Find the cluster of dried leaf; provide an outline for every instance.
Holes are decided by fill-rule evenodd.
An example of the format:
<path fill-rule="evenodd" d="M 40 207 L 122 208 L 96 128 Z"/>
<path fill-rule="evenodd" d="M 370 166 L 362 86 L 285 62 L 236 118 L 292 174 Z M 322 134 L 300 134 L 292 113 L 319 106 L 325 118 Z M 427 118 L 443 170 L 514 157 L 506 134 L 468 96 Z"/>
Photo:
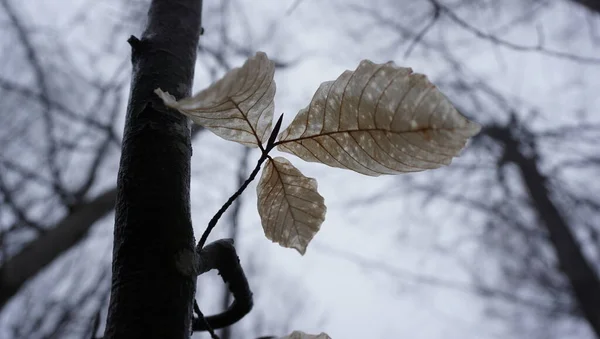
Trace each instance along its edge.
<path fill-rule="evenodd" d="M 166 105 L 177 110 L 221 137 L 247 146 L 260 148 L 267 163 L 257 187 L 259 213 L 266 238 L 304 254 L 309 243 L 319 229 L 325 218 L 326 208 L 323 197 L 318 193 L 316 180 L 305 176 L 285 158 L 267 156 L 273 145 L 279 150 L 293 154 L 304 160 L 350 170 L 367 175 L 395 174 L 433 169 L 449 163 L 462 150 L 468 139 L 479 132 L 480 126 L 461 115 L 448 100 L 424 75 L 412 73 L 410 68 L 396 67 L 392 62 L 376 64 L 367 60 L 361 62 L 356 71 L 346 71 L 334 81 L 325 82 L 319 87 L 308 106 L 300 111 L 289 126 L 280 133 L 272 145 L 264 145 L 272 133 L 275 88 L 274 65 L 263 52 L 259 52 L 240 68 L 233 69 L 221 79 L 195 96 L 176 101 L 174 97 L 160 89 L 155 91 Z M 330 338 L 325 334 L 310 336 L 297 331 L 286 338 Z"/>
<path fill-rule="evenodd" d="M 447 165 L 462 150 L 468 139 L 479 132 L 480 126 L 461 115 L 448 100 L 424 75 L 413 73 L 410 68 L 397 67 L 392 62 L 378 64 L 365 60 L 353 71 L 345 71 L 337 80 L 322 83 L 308 106 L 300 111 L 291 124 L 280 133 L 274 145 L 280 151 L 291 153 L 307 161 L 318 162 L 372 176 L 419 171 Z M 192 97 L 176 101 L 174 97 L 159 89 L 155 91 L 163 100 L 166 105 L 179 111 L 224 139 L 235 141 L 250 147 L 259 147 L 264 153 L 270 151 L 263 146 L 271 134 L 274 108 L 275 83 L 274 78 L 274 64 L 265 53 L 259 52 L 240 68 L 235 68 L 214 84 Z M 267 156 L 267 163 L 257 188 L 259 212 L 266 237 L 282 246 L 297 249 L 302 255 L 324 220 L 326 209 L 323 197 L 318 193 L 316 180 L 305 176 L 285 158 Z"/>

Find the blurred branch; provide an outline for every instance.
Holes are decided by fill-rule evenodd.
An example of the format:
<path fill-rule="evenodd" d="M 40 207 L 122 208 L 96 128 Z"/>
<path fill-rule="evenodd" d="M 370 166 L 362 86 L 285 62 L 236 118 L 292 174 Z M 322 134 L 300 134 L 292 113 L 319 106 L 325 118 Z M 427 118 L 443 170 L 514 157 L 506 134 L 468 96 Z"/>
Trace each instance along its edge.
<path fill-rule="evenodd" d="M 54 227 L 49 229 L 27 245 L 18 253 L 6 261 L 0 268 L 0 310 L 4 307 L 11 297 L 16 294 L 25 282 L 30 278 L 34 276 L 61 254 L 76 244 L 82 239 L 93 224 L 115 208 L 116 188 L 105 192 L 92 200 L 74 207 L 66 217 Z"/>
<path fill-rule="evenodd" d="M 43 93 L 37 93 L 30 89 L 0 77 L 0 88 L 14 92 L 28 99 L 33 99 L 42 102 L 47 101 L 51 107 L 56 108 L 55 112 L 62 114 L 66 117 L 75 121 L 81 122 L 86 125 L 105 132 L 109 126 L 91 118 L 77 113 L 68 107 L 59 102 L 48 97 Z"/>
<path fill-rule="evenodd" d="M 509 212 L 502 208 L 506 204 L 502 200 L 495 203 L 487 204 L 486 200 L 468 197 L 463 194 L 455 194 L 443 189 L 440 183 L 424 184 L 409 181 L 407 184 L 396 190 L 387 190 L 386 192 L 377 194 L 350 202 L 351 205 L 356 206 L 368 204 L 372 205 L 399 194 L 406 194 L 407 190 L 427 194 L 425 203 L 429 203 L 428 199 L 438 199 L 443 200 L 449 203 L 457 203 L 463 205 L 472 210 L 476 210 L 487 215 L 493 216 L 507 225 L 513 230 L 524 234 L 529 237 L 547 240 L 547 235 L 542 231 L 535 228 L 528 227 L 517 219 L 514 214 Z"/>
<path fill-rule="evenodd" d="M 97 319 L 99 323 L 100 313 L 102 310 L 102 300 L 107 299 L 109 295 L 110 287 L 110 266 L 103 268 L 99 276 L 93 284 L 83 293 L 74 300 L 69 302 L 64 301 L 66 305 L 62 305 L 60 312 L 60 316 L 54 324 L 54 326 L 50 332 L 44 335 L 44 338 L 51 339 L 57 339 L 64 338 L 66 334 L 73 330 L 68 327 L 70 326 L 79 315 L 85 304 L 95 299 L 99 299 L 99 310 L 94 314 L 93 318 Z M 90 331 L 85 327 L 82 333 L 87 335 Z M 96 331 L 99 325 L 98 323 L 96 327 Z"/>
<path fill-rule="evenodd" d="M 43 186 L 52 187 L 53 183 L 49 180 L 43 176 L 19 164 L 15 163 L 10 160 L 0 157 L 0 165 L 12 171 L 17 173 L 24 179 L 35 182 Z"/>
<path fill-rule="evenodd" d="M 538 168 L 538 158 L 535 149 L 528 154 L 524 152 L 522 142 L 514 134 L 514 124 L 518 125 L 519 129 L 527 129 L 516 121 L 512 121 L 506 126 L 493 125 L 484 127 L 482 133 L 502 144 L 505 149 L 505 160 L 514 163 L 519 169 L 525 187 L 532 201 L 534 210 L 548 232 L 561 269 L 569 281 L 574 296 L 583 314 L 597 336 L 600 336 L 600 279 L 596 271 L 584 254 L 581 247 L 571 229 L 567 219 L 561 213 L 551 198 L 551 192 L 548 186 L 548 179 Z"/>
<path fill-rule="evenodd" d="M 51 105 L 49 100 L 50 94 L 49 85 L 45 73 L 38 55 L 32 43 L 24 26 L 18 17 L 8 0 L 1 0 L 1 3 L 14 27 L 20 42 L 23 46 L 26 52 L 26 57 L 33 70 L 33 74 L 35 78 L 35 82 L 39 87 L 42 94 L 41 99 L 43 107 L 43 117 L 45 124 L 45 134 L 47 141 L 47 161 L 51 173 L 55 191 L 65 205 L 71 204 L 71 199 L 66 191 L 62 189 L 61 171 L 58 165 L 58 157 L 57 144 L 54 135 L 54 122 L 51 115 Z"/>
<path fill-rule="evenodd" d="M 303 0 L 295 0 L 292 4 L 288 9 L 285 14 L 287 16 L 291 15 L 293 12 L 300 4 Z"/>
<path fill-rule="evenodd" d="M 571 136 L 576 136 L 580 137 L 584 133 L 597 134 L 598 137 L 600 137 L 600 124 L 586 123 L 578 123 L 580 124 L 568 125 L 566 124 L 559 127 L 543 130 L 535 133 L 537 136 L 545 138 L 563 138 Z"/>
<path fill-rule="evenodd" d="M 205 44 L 200 44 L 198 48 L 200 53 L 205 53 L 212 57 L 217 63 L 221 67 L 225 70 L 229 70 L 233 68 L 227 59 L 226 54 L 224 50 L 218 50 L 212 47 Z M 233 45 L 233 42 L 229 42 L 230 46 L 235 54 L 240 57 L 247 58 L 253 55 L 256 51 L 251 48 L 247 47 L 237 46 Z M 300 59 L 293 60 L 289 61 L 283 61 L 277 58 L 269 57 L 269 58 L 275 65 L 276 69 L 283 69 L 287 68 L 292 67 L 299 63 Z"/>
<path fill-rule="evenodd" d="M 84 182 L 74 194 L 75 198 L 78 200 L 84 197 L 92 186 L 96 181 L 97 176 L 101 163 L 107 156 L 110 144 L 112 140 L 116 139 L 113 128 L 110 128 L 105 135 L 103 140 L 98 147 L 95 153 L 95 155 L 88 172 L 87 178 Z M 109 121 L 116 121 L 116 118 L 121 108 L 122 99 L 121 94 L 117 90 L 117 97 L 114 102 Z"/>
<path fill-rule="evenodd" d="M 600 14 L 600 1 L 596 0 L 570 0 L 573 2 L 580 5 L 597 14 Z"/>
<path fill-rule="evenodd" d="M 404 58 L 408 58 L 412 52 L 412 51 L 417 44 L 420 43 L 423 38 L 427 33 L 435 24 L 439 18 L 441 13 L 440 7 L 434 4 L 433 12 L 430 20 L 419 33 L 417 33 L 411 42 L 404 54 Z"/>
<path fill-rule="evenodd" d="M 381 261 L 366 258 L 354 253 L 340 250 L 318 243 L 313 243 L 311 247 L 320 251 L 326 255 L 347 261 L 359 266 L 366 270 L 374 270 L 398 278 L 406 280 L 416 285 L 424 285 L 452 290 L 481 297 L 491 298 L 495 298 L 525 306 L 538 311 L 547 312 L 554 310 L 551 305 L 542 303 L 542 301 L 520 297 L 510 292 L 484 286 L 472 285 L 468 284 L 427 275 L 420 274 L 404 269 L 392 266 Z"/>
<path fill-rule="evenodd" d="M 516 51 L 531 52 L 538 52 L 548 56 L 554 57 L 581 63 L 592 64 L 600 64 L 600 58 L 581 56 L 564 52 L 547 49 L 543 47 L 541 43 L 536 46 L 528 46 L 516 44 L 506 40 L 499 38 L 495 35 L 486 33 L 462 19 L 448 7 L 442 4 L 437 0 L 429 0 L 431 4 L 437 8 L 460 27 L 470 32 L 478 37 L 499 45 L 509 48 Z"/>
<path fill-rule="evenodd" d="M 229 216 L 229 233 L 226 237 L 231 239 L 235 242 L 237 239 L 240 217 L 240 213 L 243 200 L 242 197 L 240 197 L 234 201 Z M 245 146 L 242 151 L 243 152 L 239 162 L 237 176 L 237 182 L 235 187 L 240 187 L 245 181 L 247 177 L 247 171 L 249 155 L 251 149 Z M 232 296 L 227 289 L 224 289 L 222 298 L 222 309 L 225 310 L 229 308 L 232 300 Z M 232 339 L 232 326 L 225 326 L 221 332 L 221 339 Z"/>
<path fill-rule="evenodd" d="M 45 233 L 32 241 L 18 253 L 4 262 L 0 269 L 0 312 L 6 304 L 22 287 L 24 283 L 35 275 L 60 255 L 77 244 L 84 238 L 91 227 L 98 221 L 114 209 L 116 198 L 116 187 L 103 192 L 92 200 L 82 201 L 74 206 L 62 220 L 53 226 L 47 227 Z M 198 135 L 204 129 L 198 128 L 192 132 L 192 137 Z"/>
<path fill-rule="evenodd" d="M 10 208 L 13 212 L 16 217 L 15 227 L 13 227 L 7 230 L 0 230 L 2 234 L 23 226 L 28 227 L 38 232 L 44 232 L 43 227 L 27 217 L 26 207 L 19 206 L 15 200 L 14 195 L 15 190 L 9 188 L 4 180 L 0 172 L 0 193 L 2 197 L 2 203 Z M 3 245 L 0 241 L 0 246 L 4 246 Z"/>

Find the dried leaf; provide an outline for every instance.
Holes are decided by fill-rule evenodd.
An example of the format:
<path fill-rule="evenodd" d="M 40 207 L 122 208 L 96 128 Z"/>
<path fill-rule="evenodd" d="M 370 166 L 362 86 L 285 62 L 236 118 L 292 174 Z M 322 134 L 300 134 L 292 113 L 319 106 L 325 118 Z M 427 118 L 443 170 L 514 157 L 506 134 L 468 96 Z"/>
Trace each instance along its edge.
<path fill-rule="evenodd" d="M 315 179 L 306 177 L 286 159 L 280 156 L 268 161 L 264 169 L 257 187 L 258 199 L 258 209 L 264 231 L 267 238 L 287 248 L 294 248 L 303 255 L 309 242 L 317 232 L 325 218 L 326 208 L 323 197 L 317 191 L 317 183 Z"/>
<path fill-rule="evenodd" d="M 251 147 L 256 147 L 266 141 L 270 134 L 274 108 L 274 97 L 276 88 L 274 80 L 274 63 L 270 61 L 265 53 L 259 51 L 255 56 L 248 59 L 241 68 L 232 69 L 224 77 L 196 95 L 192 97 L 176 101 L 172 95 L 157 88 L 154 92 L 161 97 L 166 105 L 175 109 L 186 115 L 197 124 L 205 127 L 224 139 L 238 142 Z"/>
<path fill-rule="evenodd" d="M 422 74 L 413 74 L 410 68 L 397 67 L 392 63 L 376 64 L 364 59 L 355 71 L 345 71 L 337 80 L 321 84 L 308 107 L 301 110 L 287 129 L 280 134 L 278 150 L 294 154 L 307 161 L 320 162 L 330 166 L 349 169 L 367 175 L 395 174 L 436 168 L 449 164 L 465 145 L 467 140 L 479 132 L 480 126 L 461 115 L 441 92 Z"/>
<path fill-rule="evenodd" d="M 332 338 L 325 333 L 323 333 L 323 332 L 318 335 L 310 335 L 300 331 L 295 331 L 290 334 L 290 335 L 283 337 L 279 338 L 282 339 L 330 339 Z"/>

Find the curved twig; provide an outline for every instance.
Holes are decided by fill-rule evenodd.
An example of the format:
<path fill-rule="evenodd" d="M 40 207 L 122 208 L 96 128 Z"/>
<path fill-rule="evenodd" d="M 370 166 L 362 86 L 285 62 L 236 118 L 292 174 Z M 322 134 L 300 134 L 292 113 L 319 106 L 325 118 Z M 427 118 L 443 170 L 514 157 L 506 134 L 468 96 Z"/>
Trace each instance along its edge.
<path fill-rule="evenodd" d="M 241 266 L 233 243 L 233 239 L 222 239 L 211 243 L 198 252 L 198 269 L 199 275 L 209 271 L 212 269 L 217 269 L 223 280 L 226 283 L 234 298 L 232 305 L 222 313 L 206 317 L 200 316 L 193 319 L 192 326 L 193 331 L 208 331 L 209 329 L 217 329 L 232 325 L 241 319 L 250 312 L 253 306 L 253 297 L 246 277 Z"/>

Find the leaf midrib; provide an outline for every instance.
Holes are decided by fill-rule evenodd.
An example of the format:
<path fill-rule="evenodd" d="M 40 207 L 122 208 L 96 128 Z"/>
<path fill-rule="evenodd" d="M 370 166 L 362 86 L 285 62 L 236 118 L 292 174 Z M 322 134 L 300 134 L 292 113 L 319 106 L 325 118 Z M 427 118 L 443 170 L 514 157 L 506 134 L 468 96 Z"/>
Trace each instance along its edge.
<path fill-rule="evenodd" d="M 311 139 L 323 136 L 329 136 L 339 134 L 348 134 L 352 132 L 380 132 L 396 134 L 402 134 L 418 132 L 441 131 L 447 131 L 452 132 L 457 130 L 461 130 L 463 128 L 440 128 L 426 127 L 412 130 L 402 131 L 396 131 L 380 128 L 358 129 L 352 129 L 337 131 L 324 132 L 317 134 L 309 135 L 292 139 L 280 140 L 275 143 L 275 146 L 305 140 Z"/>

